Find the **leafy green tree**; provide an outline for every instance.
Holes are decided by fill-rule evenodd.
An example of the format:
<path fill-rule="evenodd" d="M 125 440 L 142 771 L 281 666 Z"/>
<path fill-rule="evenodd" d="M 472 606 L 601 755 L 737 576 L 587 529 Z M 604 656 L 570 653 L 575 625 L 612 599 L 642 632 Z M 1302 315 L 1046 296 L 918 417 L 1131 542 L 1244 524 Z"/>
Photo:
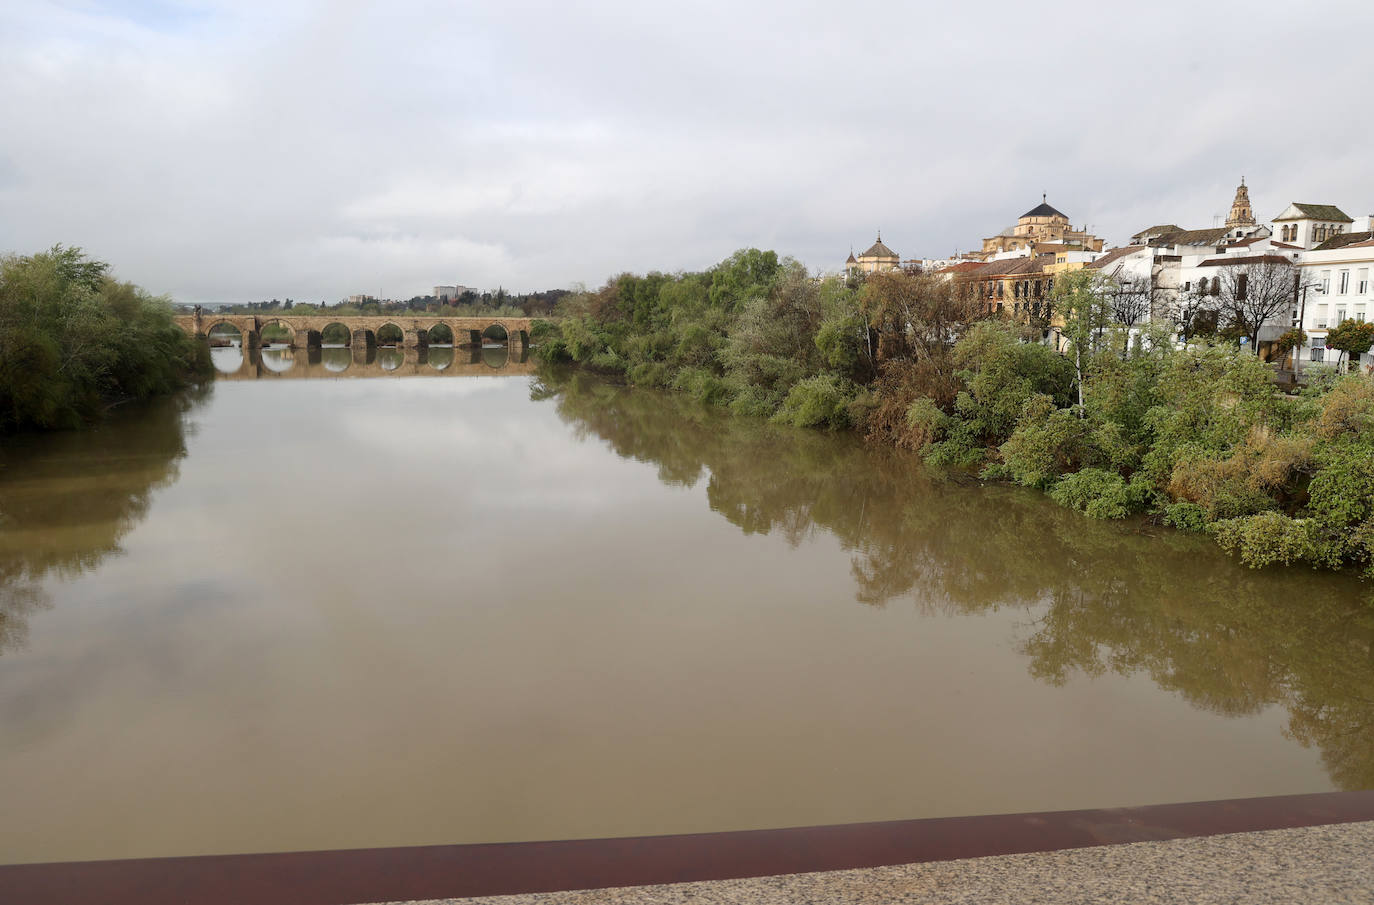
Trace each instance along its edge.
<path fill-rule="evenodd" d="M 1111 288 L 1100 273 L 1094 270 L 1081 269 L 1060 275 L 1051 294 L 1051 303 L 1059 313 L 1062 325 L 1060 331 L 1075 372 L 1077 399 L 1080 415 L 1083 410 L 1089 363 L 1101 346 L 1103 334 L 1113 319 Z"/>
<path fill-rule="evenodd" d="M 80 249 L 59 246 L 33 256 L 10 256 L 0 259 L 0 432 L 28 427 L 49 428 L 76 427 L 94 418 L 110 402 L 169 393 L 211 372 L 208 347 L 176 326 L 169 301 L 109 277 L 109 265 L 88 259 Z"/>
<path fill-rule="evenodd" d="M 1346 354 L 1355 355 L 1367 353 L 1374 344 L 1374 322 L 1369 322 L 1347 319 L 1329 331 L 1326 342 L 1327 347 L 1339 350 L 1342 356 L 1337 361 L 1338 366 L 1342 364 L 1342 360 Z"/>

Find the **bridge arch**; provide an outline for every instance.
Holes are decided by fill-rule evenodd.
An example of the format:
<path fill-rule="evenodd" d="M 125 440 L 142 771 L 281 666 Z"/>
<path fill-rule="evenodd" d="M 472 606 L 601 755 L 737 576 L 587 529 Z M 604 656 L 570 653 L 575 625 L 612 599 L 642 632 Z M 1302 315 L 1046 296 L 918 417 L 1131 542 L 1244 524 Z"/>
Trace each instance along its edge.
<path fill-rule="evenodd" d="M 351 346 L 353 339 L 353 331 L 344 323 L 340 321 L 333 321 L 323 325 L 319 332 L 322 346 L 345 347 Z"/>
<path fill-rule="evenodd" d="M 377 346 L 401 346 L 405 340 L 405 332 L 400 325 L 389 320 L 375 329 L 376 342 Z"/>
<path fill-rule="evenodd" d="M 451 326 L 441 321 L 430 326 L 426 332 L 426 340 L 428 345 L 450 346 L 455 345 L 456 334 Z"/>
<path fill-rule="evenodd" d="M 285 320 L 274 317 L 259 320 L 258 327 L 258 333 L 263 347 L 280 344 L 292 345 L 295 341 L 296 332 L 292 324 Z"/>
<path fill-rule="evenodd" d="M 484 341 L 503 343 L 508 342 L 509 338 L 509 334 L 505 326 L 500 323 L 493 323 L 485 328 L 481 331 Z"/>
<path fill-rule="evenodd" d="M 206 334 L 212 348 L 221 347 L 227 343 L 242 346 L 243 342 L 243 331 L 239 326 L 228 320 L 218 320 L 207 328 Z"/>

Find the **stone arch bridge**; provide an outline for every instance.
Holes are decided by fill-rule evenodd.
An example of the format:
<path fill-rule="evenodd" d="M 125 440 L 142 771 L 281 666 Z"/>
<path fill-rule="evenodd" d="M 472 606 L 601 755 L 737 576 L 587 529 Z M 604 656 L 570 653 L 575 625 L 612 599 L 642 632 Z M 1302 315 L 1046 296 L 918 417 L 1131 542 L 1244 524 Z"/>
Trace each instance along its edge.
<path fill-rule="evenodd" d="M 348 332 L 347 347 L 372 347 L 377 345 L 377 332 L 391 324 L 401 332 L 402 340 L 398 345 L 404 348 L 425 348 L 432 343 L 430 337 L 436 327 L 443 325 L 451 329 L 453 345 L 481 345 L 484 333 L 494 326 L 501 327 L 506 333 L 508 345 L 513 348 L 528 346 L 532 318 L 417 316 L 400 315 L 331 317 L 326 314 L 299 316 L 289 314 L 251 315 L 223 315 L 202 311 L 192 315 L 176 316 L 177 324 L 192 335 L 207 336 L 210 330 L 222 324 L 232 326 L 240 332 L 244 349 L 260 348 L 262 329 L 278 323 L 292 333 L 291 347 L 302 349 L 321 346 L 324 328 L 341 324 Z"/>

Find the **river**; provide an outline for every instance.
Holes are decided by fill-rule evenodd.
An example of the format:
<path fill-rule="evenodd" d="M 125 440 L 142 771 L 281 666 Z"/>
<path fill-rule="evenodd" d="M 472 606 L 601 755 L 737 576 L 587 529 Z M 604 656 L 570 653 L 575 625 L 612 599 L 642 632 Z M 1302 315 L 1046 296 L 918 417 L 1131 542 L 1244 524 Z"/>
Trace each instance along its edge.
<path fill-rule="evenodd" d="M 436 361 L 312 362 L 271 350 L 256 364 L 199 391 L 114 415 L 90 431 L 6 439 L 0 461 L 0 863 L 658 834 L 1153 803 L 1374 787 L 1374 588 L 1346 574 L 1245 570 L 1200 539 L 1142 523 L 1096 523 L 1031 492 L 928 473 L 912 458 L 847 437 L 777 427 L 581 374 L 539 377 L 525 364 L 439 353 Z"/>

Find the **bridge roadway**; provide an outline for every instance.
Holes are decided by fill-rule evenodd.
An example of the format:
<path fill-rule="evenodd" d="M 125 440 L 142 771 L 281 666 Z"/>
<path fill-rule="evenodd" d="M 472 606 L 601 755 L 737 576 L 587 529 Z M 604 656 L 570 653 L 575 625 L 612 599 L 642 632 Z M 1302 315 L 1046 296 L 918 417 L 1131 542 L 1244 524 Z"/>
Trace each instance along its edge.
<path fill-rule="evenodd" d="M 241 357 L 237 370 L 220 370 L 224 366 L 223 357 L 216 361 L 216 381 L 407 376 L 426 377 L 455 377 L 516 376 L 534 374 L 535 363 L 523 347 L 378 349 L 374 347 L 357 346 L 352 348 L 327 348 L 311 347 L 305 350 L 277 349 L 249 349 Z M 226 348 L 213 350 L 217 358 L 228 354 Z"/>
<path fill-rule="evenodd" d="M 453 331 L 453 344 L 481 346 L 484 331 L 493 326 L 500 326 L 506 331 L 508 344 L 513 347 L 528 346 L 532 318 L 503 317 L 385 316 L 331 317 L 327 315 L 294 316 L 289 314 L 261 316 L 251 315 L 220 315 L 206 310 L 190 315 L 180 315 L 175 318 L 178 325 L 192 335 L 205 336 L 216 326 L 226 324 L 238 329 L 245 349 L 260 348 L 262 329 L 277 323 L 292 332 L 291 347 L 301 349 L 322 346 L 322 331 L 330 325 L 339 324 L 349 331 L 347 346 L 377 346 L 376 334 L 385 325 L 393 325 L 401 331 L 403 338 L 400 345 L 406 348 L 426 348 L 430 343 L 429 334 L 436 326 L 444 325 Z"/>

